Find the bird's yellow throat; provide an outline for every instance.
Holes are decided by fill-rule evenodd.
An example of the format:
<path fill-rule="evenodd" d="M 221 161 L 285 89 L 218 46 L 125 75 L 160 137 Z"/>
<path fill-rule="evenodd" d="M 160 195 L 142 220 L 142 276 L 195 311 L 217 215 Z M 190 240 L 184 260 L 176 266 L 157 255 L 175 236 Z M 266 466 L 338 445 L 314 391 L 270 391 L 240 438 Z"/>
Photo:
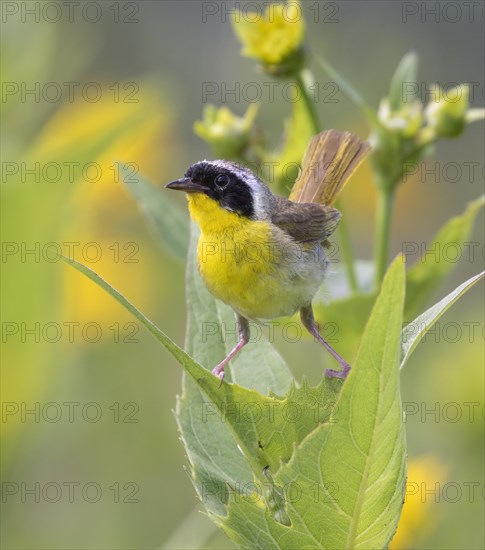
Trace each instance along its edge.
<path fill-rule="evenodd" d="M 202 242 L 209 246 L 224 246 L 228 247 L 233 244 L 240 248 L 245 247 L 252 247 L 255 252 L 258 247 L 264 249 L 271 240 L 272 233 L 269 222 L 263 221 L 255 221 L 224 209 L 206 194 L 188 194 L 189 209 L 192 219 L 198 223 L 201 231 L 201 237 L 199 243 L 199 249 Z M 199 258 L 199 262 L 204 263 L 206 258 Z M 263 255 L 260 260 L 265 260 Z"/>
<path fill-rule="evenodd" d="M 212 233 L 217 234 L 232 229 L 236 229 L 248 224 L 258 223 L 249 219 L 228 211 L 223 208 L 214 200 L 202 193 L 187 194 L 189 211 L 192 219 L 198 223 L 202 233 Z"/>
<path fill-rule="evenodd" d="M 192 219 L 197 222 L 201 230 L 201 234 L 198 245 L 198 261 L 200 273 L 210 291 L 220 299 L 242 313 L 246 313 L 250 317 L 273 318 L 276 313 L 275 293 L 283 282 L 279 277 L 269 279 L 268 274 L 275 270 L 274 260 L 270 256 L 272 233 L 270 224 L 265 221 L 255 221 L 224 209 L 217 202 L 203 194 L 188 194 L 189 209 Z"/>

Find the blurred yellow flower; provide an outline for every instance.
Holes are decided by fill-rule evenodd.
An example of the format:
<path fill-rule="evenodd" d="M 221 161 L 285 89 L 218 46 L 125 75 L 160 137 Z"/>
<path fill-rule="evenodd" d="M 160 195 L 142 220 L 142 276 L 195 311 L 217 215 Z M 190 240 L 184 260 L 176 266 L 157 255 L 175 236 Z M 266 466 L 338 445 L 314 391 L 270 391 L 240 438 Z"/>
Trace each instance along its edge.
<path fill-rule="evenodd" d="M 254 58 L 261 62 L 266 71 L 275 74 L 291 73 L 301 67 L 303 57 L 302 46 L 305 28 L 301 5 L 300 1 L 293 0 L 285 3 L 272 3 L 267 6 L 264 15 L 254 12 L 241 12 L 233 14 L 232 21 L 235 33 L 243 46 L 241 53 L 245 56 Z"/>
<path fill-rule="evenodd" d="M 173 115 L 163 107 L 158 87 L 150 82 L 140 82 L 134 101 L 115 101 L 109 90 L 103 88 L 101 99 L 96 102 L 76 101 L 62 106 L 46 123 L 29 155 L 29 164 L 40 161 L 41 167 L 54 162 L 60 167 L 63 178 L 58 183 L 67 185 L 68 199 L 61 207 L 65 213 L 59 243 L 70 243 L 73 258 L 85 264 L 129 296 L 141 309 L 150 307 L 155 291 L 160 298 L 166 292 L 162 281 L 154 279 L 157 250 L 151 241 L 143 242 L 135 221 L 139 223 L 139 213 L 136 205 L 123 184 L 122 163 L 128 164 L 127 177 L 135 181 L 139 175 L 157 181 L 165 181 L 169 175 L 162 172 L 176 152 L 171 150 L 172 138 L 170 131 Z M 114 300 L 90 281 L 67 266 L 62 269 L 63 277 L 62 315 L 66 319 L 80 324 L 79 330 L 93 322 L 93 335 L 97 324 L 102 326 L 102 334 L 112 339 L 117 330 L 122 337 L 129 337 L 130 327 L 123 329 L 124 323 L 130 323 L 132 319 Z"/>
<path fill-rule="evenodd" d="M 107 218 L 120 220 L 126 214 L 135 212 L 132 202 L 124 188 L 119 162 L 129 164 L 132 179 L 139 173 L 150 179 L 159 180 L 167 158 L 171 158 L 175 151 L 170 151 L 172 141 L 169 135 L 173 117 L 164 107 L 159 98 L 159 90 L 150 82 L 141 82 L 132 101 L 115 101 L 110 90 L 104 89 L 100 100 L 93 103 L 77 101 L 63 105 L 46 123 L 30 152 L 31 162 L 40 161 L 41 166 L 53 161 L 61 167 L 62 181 L 73 186 L 72 201 L 74 212 L 82 218 L 82 222 L 85 226 L 88 218 L 106 228 Z M 79 201 L 83 202 L 83 208 L 79 208 Z"/>
<path fill-rule="evenodd" d="M 409 461 L 403 511 L 400 520 L 397 531 L 390 545 L 390 550 L 406 550 L 416 547 L 423 538 L 433 531 L 438 522 L 438 516 L 435 498 L 439 498 L 448 472 L 448 467 L 435 456 L 431 455 L 426 455 Z"/>
<path fill-rule="evenodd" d="M 243 151 L 249 144 L 251 137 L 251 131 L 258 108 L 256 104 L 251 104 L 242 118 L 235 115 L 226 107 L 218 109 L 213 105 L 207 105 L 204 110 L 203 115 L 203 120 L 194 122 L 194 132 L 208 143 L 218 158 L 229 159 L 235 159 L 240 158 Z"/>

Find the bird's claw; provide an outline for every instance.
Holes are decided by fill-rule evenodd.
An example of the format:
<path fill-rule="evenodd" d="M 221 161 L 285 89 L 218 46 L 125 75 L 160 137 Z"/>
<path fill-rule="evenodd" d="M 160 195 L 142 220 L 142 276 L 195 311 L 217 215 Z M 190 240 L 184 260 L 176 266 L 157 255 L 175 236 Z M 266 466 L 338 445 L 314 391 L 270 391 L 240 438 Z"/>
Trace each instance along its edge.
<path fill-rule="evenodd" d="M 220 381 L 218 387 L 220 388 L 222 385 L 224 378 L 225 374 L 223 370 L 218 376 Z"/>
<path fill-rule="evenodd" d="M 346 363 L 342 365 L 342 370 L 338 371 L 333 369 L 326 369 L 325 374 L 326 377 L 331 378 L 339 378 L 345 380 L 347 377 L 351 369 L 350 365 Z"/>
<path fill-rule="evenodd" d="M 213 374 L 218 377 L 220 381 L 218 386 L 219 388 L 221 387 L 225 376 L 224 367 L 220 368 L 222 367 L 219 365 L 212 370 L 212 374 Z"/>

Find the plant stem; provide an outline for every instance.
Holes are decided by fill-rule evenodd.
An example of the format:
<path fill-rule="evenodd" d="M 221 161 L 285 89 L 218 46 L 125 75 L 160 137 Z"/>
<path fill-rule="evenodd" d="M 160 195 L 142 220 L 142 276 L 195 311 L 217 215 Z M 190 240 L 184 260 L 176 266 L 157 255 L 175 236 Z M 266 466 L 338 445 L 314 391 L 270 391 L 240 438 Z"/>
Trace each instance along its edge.
<path fill-rule="evenodd" d="M 313 133 L 318 134 L 321 130 L 321 128 L 318 115 L 315 106 L 315 102 L 311 99 L 309 87 L 314 82 L 313 76 L 308 69 L 304 69 L 297 74 L 296 78 L 296 82 L 300 90 L 302 99 L 310 121 L 312 125 Z"/>
<path fill-rule="evenodd" d="M 359 291 L 353 258 L 350 234 L 343 210 L 344 210 L 342 199 L 336 201 L 336 208 L 342 212 L 342 218 L 339 224 L 340 236 L 340 242 L 343 262 L 345 266 L 350 287 L 354 295 Z M 307 68 L 298 73 L 296 77 L 296 82 L 300 89 L 302 99 L 310 121 L 312 125 L 313 132 L 316 134 L 320 133 L 321 128 L 315 104 L 311 97 L 309 87 L 313 82 L 313 75 Z"/>
<path fill-rule="evenodd" d="M 378 196 L 375 227 L 375 284 L 376 290 L 379 288 L 387 267 L 388 261 L 389 246 L 391 233 L 391 223 L 394 199 L 395 193 L 391 186 L 382 185 L 378 187 Z"/>

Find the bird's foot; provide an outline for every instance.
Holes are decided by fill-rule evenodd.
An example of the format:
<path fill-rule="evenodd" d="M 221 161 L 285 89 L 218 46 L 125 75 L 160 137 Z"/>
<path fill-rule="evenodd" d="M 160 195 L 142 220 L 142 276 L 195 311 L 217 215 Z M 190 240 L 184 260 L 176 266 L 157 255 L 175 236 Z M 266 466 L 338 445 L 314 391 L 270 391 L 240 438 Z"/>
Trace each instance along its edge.
<path fill-rule="evenodd" d="M 326 369 L 325 374 L 326 377 L 331 378 L 339 378 L 345 380 L 347 377 L 351 369 L 351 366 L 347 363 L 343 363 L 342 365 L 341 363 L 342 368 L 343 369 L 339 371 L 332 369 Z"/>
<path fill-rule="evenodd" d="M 219 384 L 219 388 L 221 387 L 224 379 L 225 374 L 224 370 L 226 362 L 227 361 L 224 361 L 216 366 L 212 371 L 212 375 L 213 374 L 218 377 L 220 381 Z"/>

